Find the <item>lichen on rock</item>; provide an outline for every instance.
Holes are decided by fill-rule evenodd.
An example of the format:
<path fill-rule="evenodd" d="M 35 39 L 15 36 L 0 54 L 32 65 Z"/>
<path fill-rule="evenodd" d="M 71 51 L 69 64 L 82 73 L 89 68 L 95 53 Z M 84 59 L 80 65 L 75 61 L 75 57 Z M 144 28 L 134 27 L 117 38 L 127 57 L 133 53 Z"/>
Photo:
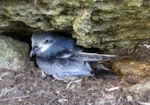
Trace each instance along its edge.
<path fill-rule="evenodd" d="M 29 47 L 26 43 L 16 40 L 12 39 L 11 37 L 5 36 L 0 35 L 0 50 L 1 48 L 0 55 L 0 69 L 16 70 L 22 70 L 28 67 L 29 61 L 29 55 L 28 57 L 29 51 Z"/>
<path fill-rule="evenodd" d="M 110 49 L 119 47 L 133 48 L 137 44 L 142 43 L 140 44 L 146 43 L 146 44 L 150 43 L 150 29 L 149 31 L 150 25 L 150 4 L 149 0 L 109 0 L 111 1 L 105 0 L 80 0 L 76 1 L 58 0 L 35 0 L 31 1 L 27 0 L 8 0 L 6 1 L 2 0 L 0 6 L 0 32 L 8 32 L 12 31 L 25 30 L 30 32 L 41 31 L 66 31 L 73 34 L 72 36 L 77 39 L 77 44 L 86 47 L 91 48 Z"/>

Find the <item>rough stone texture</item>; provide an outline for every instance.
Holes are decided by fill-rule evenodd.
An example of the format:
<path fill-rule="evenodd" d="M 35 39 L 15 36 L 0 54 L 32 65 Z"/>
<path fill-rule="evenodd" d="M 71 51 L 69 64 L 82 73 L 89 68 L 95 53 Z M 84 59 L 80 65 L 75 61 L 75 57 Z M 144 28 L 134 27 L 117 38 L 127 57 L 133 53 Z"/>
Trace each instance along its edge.
<path fill-rule="evenodd" d="M 113 63 L 113 70 L 119 74 L 126 75 L 133 75 L 146 76 L 150 76 L 150 62 L 139 61 L 131 59 L 122 59 L 124 60 L 120 60 L 118 61 Z"/>
<path fill-rule="evenodd" d="M 0 69 L 16 70 L 22 70 L 26 68 L 27 66 L 28 68 L 29 61 L 28 56 L 29 50 L 29 46 L 25 43 L 17 40 L 13 40 L 13 39 L 7 36 L 4 36 L 0 35 Z"/>
<path fill-rule="evenodd" d="M 129 91 L 130 91 L 138 93 L 149 91 L 150 91 L 150 81 L 148 80 L 146 81 L 144 81 L 137 84 L 133 85 L 127 89 L 129 89 Z"/>
<path fill-rule="evenodd" d="M 1 0 L 0 7 L 0 32 L 16 32 L 20 31 L 24 34 L 24 31 L 29 32 L 33 32 L 37 30 L 56 30 L 54 31 L 60 30 L 64 30 L 69 32 L 67 33 L 72 33 L 73 37 L 77 39 L 77 44 L 82 45 L 85 47 L 92 47 L 104 49 L 108 49 L 112 48 L 121 47 L 131 48 L 138 43 L 143 43 L 147 44 L 150 43 L 150 0 Z"/>

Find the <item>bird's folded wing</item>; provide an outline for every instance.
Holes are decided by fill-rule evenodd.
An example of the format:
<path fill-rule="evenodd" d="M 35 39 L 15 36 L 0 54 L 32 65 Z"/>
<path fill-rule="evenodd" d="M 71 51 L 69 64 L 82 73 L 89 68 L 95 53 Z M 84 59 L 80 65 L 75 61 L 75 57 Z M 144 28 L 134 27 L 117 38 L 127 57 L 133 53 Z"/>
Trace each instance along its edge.
<path fill-rule="evenodd" d="M 68 58 L 72 56 L 74 56 L 78 57 L 78 58 L 83 60 L 84 61 L 104 61 L 117 59 L 119 57 L 116 55 L 110 55 L 104 54 L 90 53 L 83 52 L 80 50 L 74 51 L 76 50 L 67 49 L 65 49 L 61 51 L 56 54 L 55 57 L 60 58 Z"/>
<path fill-rule="evenodd" d="M 112 55 L 102 54 L 92 53 L 80 52 L 81 51 L 77 52 L 77 55 L 81 58 L 82 58 L 83 61 L 105 61 L 115 59 L 119 58 L 118 57 L 117 55 Z"/>
<path fill-rule="evenodd" d="M 65 49 L 61 51 L 56 54 L 55 57 L 60 58 L 68 58 L 72 56 L 74 52 L 70 49 Z"/>

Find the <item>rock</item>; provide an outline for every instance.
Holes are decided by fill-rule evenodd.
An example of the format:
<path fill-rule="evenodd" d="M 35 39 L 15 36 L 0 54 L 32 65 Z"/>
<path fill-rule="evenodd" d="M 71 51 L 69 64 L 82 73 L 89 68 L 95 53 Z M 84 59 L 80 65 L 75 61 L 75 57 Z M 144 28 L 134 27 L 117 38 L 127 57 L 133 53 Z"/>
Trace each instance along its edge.
<path fill-rule="evenodd" d="M 131 58 L 133 58 L 137 60 L 138 61 L 145 61 L 150 62 L 150 44 L 139 44 L 137 45 L 131 49 L 121 48 L 111 49 L 107 51 L 103 52 L 104 53 L 108 53 L 116 55 L 119 55 L 119 58 L 128 58 L 126 57 Z"/>
<path fill-rule="evenodd" d="M 122 75 L 133 75 L 146 76 L 150 76 L 150 62 L 142 61 L 135 60 L 131 59 L 123 59 L 118 61 L 117 61 L 113 63 L 112 67 L 115 72 Z"/>
<path fill-rule="evenodd" d="M 145 82 L 141 82 L 130 87 L 128 87 L 128 90 L 132 92 L 138 93 L 145 92 L 149 90 L 150 92 L 150 81 L 143 81 Z"/>
<path fill-rule="evenodd" d="M 150 4 L 149 0 L 75 0 L 19 0 L 2 0 L 0 4 L 0 32 L 7 33 L 16 32 L 22 32 L 22 33 L 19 37 L 24 34 L 25 31 L 31 33 L 35 31 L 42 31 L 40 30 L 46 31 L 50 30 L 55 31 L 66 31 L 69 33 L 73 34 L 72 36 L 77 39 L 77 44 L 85 47 L 92 48 L 109 49 L 118 47 L 125 48 L 133 48 L 137 44 L 149 44 L 150 40 L 150 22 L 149 24 L 150 18 Z"/>
<path fill-rule="evenodd" d="M 29 52 L 29 48 L 28 44 L 25 43 L 17 40 L 12 39 L 11 37 L 5 36 L 0 35 L 0 69 L 18 70 L 22 70 L 28 67 L 29 61 L 29 55 L 28 57 Z"/>

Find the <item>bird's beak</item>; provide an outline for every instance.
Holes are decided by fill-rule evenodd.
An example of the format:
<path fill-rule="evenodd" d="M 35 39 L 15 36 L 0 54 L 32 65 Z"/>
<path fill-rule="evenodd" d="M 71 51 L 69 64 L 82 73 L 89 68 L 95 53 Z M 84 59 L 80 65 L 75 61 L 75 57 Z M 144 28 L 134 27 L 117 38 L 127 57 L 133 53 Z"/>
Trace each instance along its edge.
<path fill-rule="evenodd" d="M 40 48 L 36 46 L 37 47 L 33 47 L 30 52 L 30 58 L 36 54 L 40 49 Z"/>

